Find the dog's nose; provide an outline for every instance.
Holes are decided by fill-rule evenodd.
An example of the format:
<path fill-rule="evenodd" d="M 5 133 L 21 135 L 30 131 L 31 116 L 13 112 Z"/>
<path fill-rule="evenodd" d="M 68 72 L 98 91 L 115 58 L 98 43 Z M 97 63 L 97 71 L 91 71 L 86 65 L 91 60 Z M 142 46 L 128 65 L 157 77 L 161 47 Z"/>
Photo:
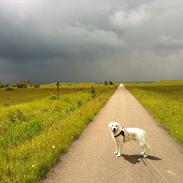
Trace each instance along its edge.
<path fill-rule="evenodd" d="M 114 132 L 117 130 L 114 128 L 111 130 Z"/>

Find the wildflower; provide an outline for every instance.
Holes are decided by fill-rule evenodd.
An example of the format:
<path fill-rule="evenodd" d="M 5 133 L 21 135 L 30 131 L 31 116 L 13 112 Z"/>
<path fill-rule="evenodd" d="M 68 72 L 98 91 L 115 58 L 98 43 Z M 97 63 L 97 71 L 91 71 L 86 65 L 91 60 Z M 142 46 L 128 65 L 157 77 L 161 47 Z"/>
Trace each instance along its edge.
<path fill-rule="evenodd" d="M 53 144 L 52 148 L 54 149 L 55 147 Z"/>

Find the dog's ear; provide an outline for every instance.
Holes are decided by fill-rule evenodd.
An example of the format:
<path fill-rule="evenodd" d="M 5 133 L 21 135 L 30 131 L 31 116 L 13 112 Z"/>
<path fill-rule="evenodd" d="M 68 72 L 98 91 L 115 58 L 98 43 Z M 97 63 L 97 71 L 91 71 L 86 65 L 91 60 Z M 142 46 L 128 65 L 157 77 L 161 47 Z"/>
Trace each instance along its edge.
<path fill-rule="evenodd" d="M 111 129 L 112 123 L 111 121 L 108 125 L 109 129 L 110 127 Z"/>

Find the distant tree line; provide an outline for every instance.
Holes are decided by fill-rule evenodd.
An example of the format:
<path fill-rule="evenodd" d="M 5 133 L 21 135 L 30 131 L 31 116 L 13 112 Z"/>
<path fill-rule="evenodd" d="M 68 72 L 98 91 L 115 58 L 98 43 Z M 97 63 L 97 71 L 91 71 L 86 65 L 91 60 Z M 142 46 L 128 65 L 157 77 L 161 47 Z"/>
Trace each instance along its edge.
<path fill-rule="evenodd" d="M 21 81 L 17 81 L 17 82 L 13 84 L 9 84 L 0 82 L 0 88 L 6 88 L 6 90 L 13 90 L 13 88 L 31 88 L 31 87 L 35 88 L 39 88 L 40 86 L 40 84 L 35 84 L 33 83 L 29 80 L 19 80 Z"/>
<path fill-rule="evenodd" d="M 111 81 L 104 81 L 104 84 L 107 85 L 113 85 L 113 82 Z"/>

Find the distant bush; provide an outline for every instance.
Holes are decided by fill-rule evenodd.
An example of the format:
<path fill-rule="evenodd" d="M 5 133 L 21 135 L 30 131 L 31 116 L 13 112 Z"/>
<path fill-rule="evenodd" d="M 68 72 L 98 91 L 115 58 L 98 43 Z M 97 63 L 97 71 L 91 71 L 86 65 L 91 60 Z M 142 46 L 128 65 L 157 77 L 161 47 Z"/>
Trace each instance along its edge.
<path fill-rule="evenodd" d="M 7 86 L 6 91 L 13 91 L 14 89 L 10 87 L 8 87 Z"/>
<path fill-rule="evenodd" d="M 17 87 L 17 85 L 15 84 L 10 85 L 13 87 Z"/>
<path fill-rule="evenodd" d="M 33 85 L 31 82 L 29 85 L 30 88 L 34 86 Z"/>
<path fill-rule="evenodd" d="M 106 81 L 103 82 L 105 83 L 103 84 L 108 85 L 108 82 Z"/>
<path fill-rule="evenodd" d="M 32 87 L 33 84 L 29 81 L 31 80 L 21 80 L 19 81 L 15 84 L 11 85 L 14 87 L 21 88 L 25 88 Z M 37 85 L 36 83 L 35 85 Z"/>
<path fill-rule="evenodd" d="M 52 100 L 58 99 L 57 98 L 57 96 L 56 95 L 52 95 L 48 98 Z"/>
<path fill-rule="evenodd" d="M 16 84 L 16 87 L 19 88 L 27 88 L 28 86 L 28 85 L 27 81 L 26 81 L 20 80 L 22 81 L 18 81 Z"/>
<path fill-rule="evenodd" d="M 111 81 L 107 82 L 109 81 L 105 81 L 104 84 L 107 85 L 113 85 L 113 82 Z"/>
<path fill-rule="evenodd" d="M 0 83 L 0 88 L 4 88 L 4 84 Z"/>
<path fill-rule="evenodd" d="M 111 81 L 108 83 L 111 85 L 113 85 L 113 82 Z"/>
<path fill-rule="evenodd" d="M 0 88 L 9 87 L 9 84 L 4 84 L 0 82 Z"/>
<path fill-rule="evenodd" d="M 9 84 L 4 84 L 4 87 L 9 87 Z"/>
<path fill-rule="evenodd" d="M 40 84 L 34 84 L 34 86 L 33 84 L 34 88 L 39 88 L 40 86 Z"/>
<path fill-rule="evenodd" d="M 77 101 L 77 105 L 79 108 L 82 104 L 82 101 L 80 100 Z"/>
<path fill-rule="evenodd" d="M 0 107 L 1 106 L 7 107 L 11 105 L 7 102 L 4 102 L 5 103 L 1 103 Z"/>
<path fill-rule="evenodd" d="M 90 91 L 92 97 L 96 97 L 96 90 L 93 86 L 92 88 L 91 86 Z"/>

